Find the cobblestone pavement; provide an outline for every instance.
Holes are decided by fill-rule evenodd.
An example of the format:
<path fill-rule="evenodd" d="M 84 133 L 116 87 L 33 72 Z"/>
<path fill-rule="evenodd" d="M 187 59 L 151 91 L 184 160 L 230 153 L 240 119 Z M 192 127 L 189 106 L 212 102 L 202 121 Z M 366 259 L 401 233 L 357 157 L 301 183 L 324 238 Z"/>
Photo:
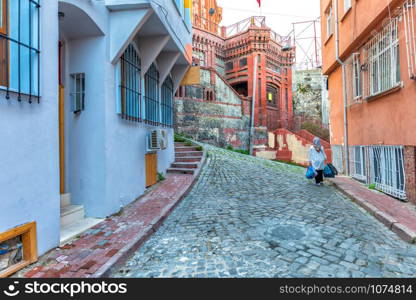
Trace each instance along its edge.
<path fill-rule="evenodd" d="M 181 203 L 163 225 L 113 277 L 326 277 L 416 277 L 416 246 L 405 243 L 370 215 L 353 203 L 331 186 L 317 187 L 304 178 L 304 169 L 243 155 L 207 146 L 209 154 L 207 163 L 197 183 L 191 192 Z"/>

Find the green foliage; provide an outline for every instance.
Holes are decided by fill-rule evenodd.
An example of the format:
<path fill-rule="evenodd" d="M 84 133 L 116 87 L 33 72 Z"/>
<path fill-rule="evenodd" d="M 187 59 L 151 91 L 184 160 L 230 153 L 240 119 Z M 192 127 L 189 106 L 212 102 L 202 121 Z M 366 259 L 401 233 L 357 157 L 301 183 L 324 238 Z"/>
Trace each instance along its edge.
<path fill-rule="evenodd" d="M 274 161 L 281 163 L 287 164 L 290 165 L 304 168 L 305 166 L 302 165 L 294 162 L 292 161 L 287 162 L 289 161 L 275 160 Z"/>
<path fill-rule="evenodd" d="M 188 147 L 193 145 L 192 142 L 188 141 L 187 140 L 184 144 L 185 146 L 189 146 Z"/>
<path fill-rule="evenodd" d="M 376 190 L 376 184 L 370 184 L 369 187 L 370 190 Z"/>
<path fill-rule="evenodd" d="M 315 124 L 312 122 L 306 121 L 308 122 L 304 122 L 301 126 L 301 129 L 303 129 L 307 130 L 314 135 L 319 137 L 327 141 L 329 141 L 330 137 L 330 134 L 328 129 L 320 127 L 319 125 Z"/>
<path fill-rule="evenodd" d="M 186 139 L 182 136 L 178 134 L 175 133 L 174 136 L 174 141 L 177 142 L 178 142 L 182 143 L 186 141 Z"/>
<path fill-rule="evenodd" d="M 231 151 L 235 150 L 234 149 L 232 145 L 228 145 L 226 149 Z"/>
<path fill-rule="evenodd" d="M 203 151 L 203 147 L 201 146 L 197 146 L 195 149 L 198 151 Z"/>
<path fill-rule="evenodd" d="M 232 150 L 235 152 L 246 155 L 250 155 L 250 154 L 249 150 L 245 150 L 235 149 L 236 150 Z"/>
<path fill-rule="evenodd" d="M 158 182 L 163 181 L 166 179 L 162 173 L 158 173 L 157 176 L 158 174 Z"/>

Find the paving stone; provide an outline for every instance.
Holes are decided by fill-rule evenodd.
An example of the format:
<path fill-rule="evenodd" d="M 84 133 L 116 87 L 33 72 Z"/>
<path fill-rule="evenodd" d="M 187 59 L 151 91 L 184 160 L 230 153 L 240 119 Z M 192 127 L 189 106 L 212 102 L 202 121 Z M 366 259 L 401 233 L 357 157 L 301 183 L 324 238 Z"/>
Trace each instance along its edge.
<path fill-rule="evenodd" d="M 155 272 L 161 276 L 200 277 L 275 277 L 279 278 L 294 277 L 376 277 L 381 276 L 404 277 L 416 270 L 416 246 L 405 243 L 376 219 L 331 186 L 318 188 L 304 178 L 304 169 L 258 158 L 251 157 L 205 145 L 209 153 L 209 158 L 196 184 L 159 229 L 113 277 L 129 277 L 123 269 L 134 269 L 128 274 L 143 274 L 147 277 Z"/>

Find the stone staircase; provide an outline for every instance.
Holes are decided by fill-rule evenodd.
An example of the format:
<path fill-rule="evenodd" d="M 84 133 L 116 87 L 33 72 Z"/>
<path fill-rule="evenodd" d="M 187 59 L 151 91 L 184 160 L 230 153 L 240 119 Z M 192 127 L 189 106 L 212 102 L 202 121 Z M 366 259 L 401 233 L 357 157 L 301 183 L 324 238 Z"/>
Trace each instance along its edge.
<path fill-rule="evenodd" d="M 168 173 L 172 173 L 189 174 L 193 175 L 199 166 L 203 156 L 203 151 L 197 151 L 198 146 L 187 146 L 183 143 L 179 143 L 175 142 L 175 161 L 167 171 Z"/>
<path fill-rule="evenodd" d="M 85 213 L 83 205 L 75 205 L 71 204 L 71 194 L 67 193 L 68 194 L 62 194 L 60 202 L 61 206 L 61 217 L 60 221 L 61 225 L 61 234 L 60 243 L 61 245 L 90 228 L 101 222 L 104 219 L 85 218 Z"/>

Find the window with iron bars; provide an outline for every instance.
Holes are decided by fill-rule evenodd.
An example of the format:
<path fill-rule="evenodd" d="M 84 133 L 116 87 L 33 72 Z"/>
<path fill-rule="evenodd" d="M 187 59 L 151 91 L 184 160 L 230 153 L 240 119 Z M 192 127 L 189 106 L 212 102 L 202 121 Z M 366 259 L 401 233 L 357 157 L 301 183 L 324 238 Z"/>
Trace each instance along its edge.
<path fill-rule="evenodd" d="M 353 146 L 352 149 L 350 157 L 351 157 L 351 176 L 361 181 L 367 181 L 366 160 L 366 151 L 365 147 L 361 146 Z"/>
<path fill-rule="evenodd" d="M 170 127 L 173 126 L 173 84 L 172 80 L 169 76 L 164 82 L 162 85 L 162 89 L 161 91 L 162 95 L 161 102 L 161 121 L 162 125 Z"/>
<path fill-rule="evenodd" d="M 389 90 L 400 85 L 400 65 L 399 48 L 398 25 L 398 19 L 396 18 L 390 21 L 365 47 L 367 65 L 366 90 L 366 98 L 371 97 Z"/>
<path fill-rule="evenodd" d="M 85 109 L 85 74 L 83 73 L 78 73 L 76 74 L 71 74 L 71 94 L 70 92 L 72 99 L 72 111 L 75 113 L 79 113 Z"/>
<path fill-rule="evenodd" d="M 141 79 L 141 61 L 138 53 L 133 45 L 129 45 L 121 57 L 120 61 L 120 65 L 118 70 L 120 73 L 118 77 L 120 90 L 117 112 L 125 119 L 132 121 L 140 122 L 142 119 L 142 97 L 141 90 L 142 86 Z"/>
<path fill-rule="evenodd" d="M 360 55 L 359 53 L 354 53 L 353 56 L 353 63 L 352 67 L 353 77 L 353 93 L 354 99 L 358 99 L 361 98 L 362 94 L 361 74 Z"/>
<path fill-rule="evenodd" d="M 38 2 L 34 0 L 0 0 L 1 5 L 0 12 L 0 88 L 6 90 L 6 98 L 10 99 L 9 92 L 14 92 L 18 94 L 17 100 L 21 101 L 23 95 L 27 95 L 27 98 L 31 104 L 34 96 L 39 102 L 39 96 L 40 86 L 39 79 L 40 75 L 39 56 L 39 34 L 39 10 L 40 6 Z"/>
<path fill-rule="evenodd" d="M 404 159 L 404 150 L 402 146 L 368 146 L 369 154 L 371 174 L 370 183 L 374 183 L 378 189 L 390 195 L 403 200 L 407 198 L 406 193 Z"/>
<path fill-rule="evenodd" d="M 152 125 L 160 125 L 160 106 L 159 83 L 159 73 L 155 64 L 153 63 L 145 75 L 145 121 Z"/>

